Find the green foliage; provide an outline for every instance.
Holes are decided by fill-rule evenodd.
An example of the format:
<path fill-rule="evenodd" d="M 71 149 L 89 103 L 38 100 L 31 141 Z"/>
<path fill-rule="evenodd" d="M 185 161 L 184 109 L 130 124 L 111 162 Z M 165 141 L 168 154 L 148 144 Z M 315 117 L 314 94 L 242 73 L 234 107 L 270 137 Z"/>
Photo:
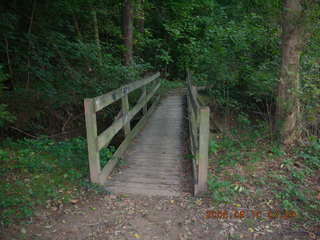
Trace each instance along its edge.
<path fill-rule="evenodd" d="M 161 93 L 165 93 L 171 90 L 177 89 L 185 87 L 185 83 L 181 81 L 172 81 L 164 79 L 163 79 L 161 83 L 160 91 Z"/>
<path fill-rule="evenodd" d="M 319 151 L 314 152 L 314 145 L 312 145 L 303 150 L 304 149 L 298 149 L 298 156 L 306 156 L 305 160 L 308 160 L 300 163 L 299 158 L 295 160 L 293 159 L 285 159 L 281 166 L 288 173 L 283 175 L 283 172 L 275 173 L 271 174 L 272 178 L 276 179 L 278 183 L 278 189 L 274 190 L 274 193 L 277 199 L 279 199 L 283 208 L 287 210 L 295 210 L 299 214 L 302 219 L 314 221 L 320 221 L 319 214 L 320 205 L 317 199 L 317 190 L 305 186 L 309 184 L 313 184 L 312 181 L 314 175 L 319 168 Z M 305 151 L 309 153 L 305 155 Z"/>
<path fill-rule="evenodd" d="M 304 159 L 304 163 L 309 167 L 315 169 L 319 169 L 320 167 L 320 139 L 315 137 L 311 140 L 311 144 L 303 148 L 299 154 L 300 157 Z"/>
<path fill-rule="evenodd" d="M 224 202 L 229 203 L 234 203 L 239 199 L 248 198 L 252 201 L 262 202 L 266 199 L 273 203 L 274 208 L 286 210 L 294 210 L 298 215 L 300 220 L 310 225 L 320 222 L 320 205 L 317 187 L 318 175 L 320 164 L 320 141 L 318 137 L 311 137 L 308 145 L 291 150 L 287 149 L 270 139 L 265 137 L 268 131 L 265 124 L 260 123 L 255 126 L 244 113 L 237 117 L 239 125 L 237 129 L 228 134 L 222 135 L 218 134 L 211 140 L 212 166 L 213 171 L 209 177 L 208 186 L 212 194 L 212 199 L 218 203 Z"/>
<path fill-rule="evenodd" d="M 78 127 L 83 121 L 75 123 L 72 116 L 79 115 L 83 110 L 83 98 L 100 95 L 119 87 L 125 83 L 136 80 L 144 72 L 153 68 L 141 58 L 137 58 L 133 66 L 125 67 L 122 63 L 122 46 L 121 26 L 113 19 L 118 17 L 121 6 L 118 1 L 111 1 L 107 3 L 99 1 L 68 1 L 60 0 L 52 2 L 42 2 L 26 1 L 17 7 L 13 2 L 0 5 L 5 11 L 0 14 L 2 20 L 0 25 L 1 37 L 6 43 L 0 49 L 4 70 L 12 75 L 10 80 L 11 88 L 1 93 L 0 99 L 5 105 L 0 104 L 0 124 L 3 125 L 3 121 L 13 120 L 8 116 L 8 111 L 17 117 L 16 124 L 28 132 L 39 134 L 50 134 L 61 130 L 61 126 L 68 122 L 68 127 Z M 98 21 L 101 40 L 101 48 L 97 47 L 94 36 L 91 14 L 87 14 L 91 9 L 104 7 L 111 12 L 107 14 L 102 10 L 98 12 Z M 31 11 L 35 11 L 33 22 L 29 22 Z M 5 76 L 1 67 L 0 76 L 0 83 Z M 99 64 L 100 52 L 102 57 L 102 65 Z"/>
<path fill-rule="evenodd" d="M 87 179 L 89 171 L 88 166 L 86 139 L 80 138 L 76 138 L 61 142 L 56 142 L 50 139 L 44 138 L 43 139 L 33 140 L 27 139 L 16 141 L 6 141 L 0 150 L 0 177 L 1 181 L 0 190 L 0 208 L 3 209 L 1 220 L 1 224 L 6 224 L 19 219 L 23 219 L 32 215 L 38 206 L 44 205 L 50 201 L 56 204 L 60 202 L 68 202 L 72 197 L 76 197 L 84 186 L 92 188 Z M 114 152 L 114 147 L 108 149 L 104 149 L 101 153 L 102 162 L 105 164 L 110 158 Z"/>
<path fill-rule="evenodd" d="M 218 202 L 231 203 L 234 199 L 235 195 L 243 193 L 247 192 L 246 191 L 245 187 L 238 183 L 239 179 L 240 180 L 239 176 L 234 177 L 232 181 L 219 180 L 219 178 L 218 177 L 210 176 L 209 179 L 208 183 L 209 189 L 212 193 L 212 194 L 214 201 Z M 244 180 L 242 179 L 242 181 L 246 181 Z"/>
<path fill-rule="evenodd" d="M 250 122 L 247 117 L 243 114 L 239 114 L 238 120 L 240 121 L 239 129 L 246 129 L 248 132 L 240 132 L 234 128 L 231 135 L 217 135 L 215 139 L 210 140 L 210 149 L 212 153 L 219 153 L 218 164 L 218 170 L 223 167 L 230 166 L 234 166 L 239 163 L 244 165 L 254 163 L 263 160 L 267 151 L 271 151 L 275 155 L 276 155 L 278 148 L 270 149 L 267 147 L 259 147 L 259 151 L 257 151 L 258 147 L 256 145 L 258 140 L 263 140 L 264 133 L 268 130 L 263 126 L 258 126 L 252 127 L 248 125 Z"/>

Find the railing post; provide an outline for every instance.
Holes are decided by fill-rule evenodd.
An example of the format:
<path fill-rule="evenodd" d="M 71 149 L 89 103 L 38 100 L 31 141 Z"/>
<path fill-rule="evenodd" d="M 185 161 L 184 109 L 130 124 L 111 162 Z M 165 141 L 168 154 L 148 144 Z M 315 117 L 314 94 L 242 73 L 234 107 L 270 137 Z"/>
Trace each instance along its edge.
<path fill-rule="evenodd" d="M 123 92 L 126 93 L 122 98 L 122 113 L 124 121 L 127 121 L 129 109 L 129 105 L 128 96 L 126 88 L 123 88 Z M 124 125 L 124 129 L 125 135 L 126 137 L 130 132 L 131 130 L 130 121 Z"/>
<path fill-rule="evenodd" d="M 143 101 L 144 101 L 147 95 L 147 89 L 145 84 L 142 89 L 143 93 L 142 91 Z M 147 102 L 143 108 L 143 115 L 146 115 L 147 111 Z"/>
<path fill-rule="evenodd" d="M 198 158 L 199 156 L 198 175 L 198 181 L 197 194 L 208 191 L 207 190 L 208 168 L 208 161 L 209 139 L 209 128 L 210 124 L 209 119 L 210 115 L 210 111 L 209 107 L 202 107 L 200 108 L 199 123 L 199 153 Z"/>
<path fill-rule="evenodd" d="M 100 173 L 101 169 L 100 162 L 100 157 L 98 148 L 97 143 L 97 124 L 96 117 L 95 104 L 93 100 L 94 99 L 85 99 L 84 102 L 85 115 L 86 125 L 87 138 L 88 154 L 89 160 L 90 176 L 91 182 L 96 183 L 100 183 L 99 178 Z"/>

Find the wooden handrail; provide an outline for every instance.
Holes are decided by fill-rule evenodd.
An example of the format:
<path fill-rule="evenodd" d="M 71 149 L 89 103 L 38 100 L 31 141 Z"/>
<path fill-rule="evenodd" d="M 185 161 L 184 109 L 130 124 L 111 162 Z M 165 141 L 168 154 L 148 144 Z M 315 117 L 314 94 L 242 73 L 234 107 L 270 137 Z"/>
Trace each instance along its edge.
<path fill-rule="evenodd" d="M 192 76 L 190 71 L 187 71 L 187 89 L 188 109 L 189 129 L 190 147 L 192 155 L 194 156 L 193 161 L 194 188 L 194 194 L 199 195 L 207 191 L 208 164 L 209 137 L 209 133 L 210 121 L 209 123 L 210 110 L 208 106 L 202 106 L 198 98 L 197 88 L 192 85 Z"/>
<path fill-rule="evenodd" d="M 131 92 L 153 81 L 159 77 L 160 73 L 159 72 L 155 74 L 138 81 L 125 85 L 118 89 L 112 91 L 106 94 L 93 98 L 93 100 L 95 104 L 95 110 L 98 111 L 104 108 L 123 97 L 127 95 Z"/>
<path fill-rule="evenodd" d="M 160 80 L 152 89 L 149 94 L 147 94 L 146 85 L 159 78 L 160 72 L 138 81 L 125 85 L 120 88 L 103 95 L 93 98 L 88 98 L 84 100 L 84 105 L 86 122 L 88 153 L 90 173 L 90 178 L 93 183 L 103 184 L 115 166 L 119 158 L 124 152 L 130 142 L 143 126 L 146 121 L 146 118 L 150 116 L 153 110 L 154 112 L 156 101 L 148 111 L 147 105 L 150 100 L 155 94 L 161 85 Z M 121 117 L 114 121 L 110 127 L 105 130 L 99 135 L 97 133 L 97 128 L 96 113 L 119 99 L 122 101 L 122 113 Z M 100 159 L 100 150 L 108 145 L 114 137 L 123 127 L 125 131 L 125 139 L 121 144 L 111 160 L 110 159 L 101 171 Z M 142 94 L 135 106 L 130 110 L 128 98 L 128 94 L 137 89 L 142 88 Z M 143 110 L 143 117 L 137 124 L 133 130 L 131 130 L 130 122 L 133 118 L 142 108 Z"/>

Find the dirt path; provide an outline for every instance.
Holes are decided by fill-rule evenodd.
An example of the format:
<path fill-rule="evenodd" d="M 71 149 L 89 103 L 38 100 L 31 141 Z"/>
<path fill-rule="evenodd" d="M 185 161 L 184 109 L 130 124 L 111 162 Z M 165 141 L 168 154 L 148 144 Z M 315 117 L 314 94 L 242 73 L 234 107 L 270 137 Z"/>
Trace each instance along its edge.
<path fill-rule="evenodd" d="M 0 236 L 2 240 L 26 239 L 43 240 L 80 240 L 99 239 L 108 240 L 161 239 L 165 240 L 204 239 L 212 240 L 233 239 L 285 239 L 316 239 L 304 232 L 294 231 L 289 220 L 279 219 L 271 220 L 266 217 L 259 219 L 248 217 L 241 219 L 233 217 L 229 219 L 206 218 L 208 210 L 219 206 L 213 206 L 209 199 L 194 198 L 189 195 L 181 197 L 145 197 L 130 195 L 100 195 L 80 200 L 63 207 L 46 209 L 38 212 L 36 217 L 32 218 L 29 224 L 14 226 L 4 230 Z"/>

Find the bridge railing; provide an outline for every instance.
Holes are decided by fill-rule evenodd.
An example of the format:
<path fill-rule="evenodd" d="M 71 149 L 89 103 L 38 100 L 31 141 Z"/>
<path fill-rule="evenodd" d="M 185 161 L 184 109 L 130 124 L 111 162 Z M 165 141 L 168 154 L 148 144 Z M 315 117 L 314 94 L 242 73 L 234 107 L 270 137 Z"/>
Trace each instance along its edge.
<path fill-rule="evenodd" d="M 84 104 L 86 124 L 87 138 L 90 175 L 91 182 L 101 184 L 105 183 L 107 178 L 108 177 L 128 146 L 137 133 L 142 129 L 148 118 L 155 109 L 155 107 L 159 100 L 159 95 L 156 99 L 148 111 L 147 105 L 151 98 L 155 95 L 161 84 L 159 77 L 161 73 L 157 73 L 153 75 L 132 83 L 125 85 L 120 88 L 103 95 L 93 98 L 87 98 L 84 100 Z M 97 126 L 96 113 L 119 99 L 122 101 L 121 117 L 117 119 L 106 129 L 102 133 L 98 135 Z M 122 128 L 124 128 L 125 138 L 106 165 L 101 170 L 100 155 L 101 148 L 107 147 L 113 138 Z M 128 96 L 129 93 L 142 87 L 142 93 L 136 105 L 130 110 Z M 133 118 L 140 110 L 143 110 L 143 116 L 133 129 L 131 129 L 130 122 Z M 153 82 L 156 82 L 148 94 L 146 85 Z"/>
<path fill-rule="evenodd" d="M 194 194 L 197 195 L 201 194 L 207 191 L 208 165 L 209 136 L 209 130 L 210 124 L 209 120 L 210 116 L 210 108 L 207 106 L 202 106 L 198 98 L 198 93 L 196 87 L 192 85 L 192 76 L 190 71 L 187 71 L 187 94 L 188 108 L 189 130 L 189 135 L 190 147 L 193 158 L 194 191 Z"/>

